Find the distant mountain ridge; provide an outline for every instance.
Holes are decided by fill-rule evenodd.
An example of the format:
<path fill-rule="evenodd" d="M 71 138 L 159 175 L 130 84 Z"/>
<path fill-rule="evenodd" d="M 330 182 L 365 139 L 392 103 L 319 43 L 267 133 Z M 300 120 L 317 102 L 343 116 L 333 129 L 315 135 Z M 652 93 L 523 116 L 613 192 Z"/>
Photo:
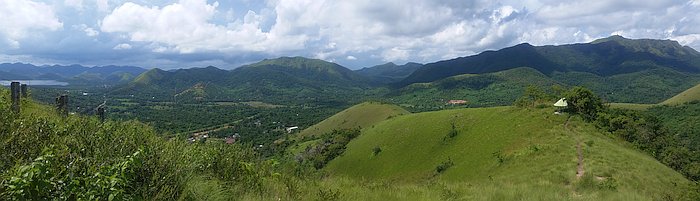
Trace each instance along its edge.
<path fill-rule="evenodd" d="M 367 77 L 376 83 L 385 84 L 397 82 L 407 77 L 419 68 L 423 66 L 422 64 L 411 62 L 401 65 L 394 64 L 392 61 L 388 63 L 364 68 L 354 71 L 359 74 Z"/>
<path fill-rule="evenodd" d="M 617 35 L 587 43 L 552 46 L 535 46 L 525 43 L 495 51 L 486 51 L 480 54 L 427 64 L 417 70 L 396 86 L 405 86 L 412 83 L 429 82 L 460 74 L 476 74 L 496 72 L 519 67 L 529 67 L 549 75 L 555 72 L 585 72 L 603 76 L 608 76 L 635 72 L 663 67 L 681 72 L 700 73 L 700 53 L 690 47 L 682 46 L 677 41 L 665 40 L 641 39 L 628 39 Z"/>
<path fill-rule="evenodd" d="M 291 100 L 300 102 L 311 101 L 319 102 L 345 100 L 358 97 L 343 97 L 349 94 L 361 94 L 363 89 L 370 87 L 368 79 L 340 65 L 322 60 L 299 57 L 281 57 L 276 59 L 268 59 L 231 70 L 223 70 L 215 67 L 180 69 L 172 71 L 166 71 L 158 69 L 152 69 L 140 75 L 128 84 L 112 92 L 119 94 L 138 94 L 148 97 L 154 97 L 164 99 L 178 95 L 176 99 L 185 101 L 194 100 L 202 101 L 261 100 L 278 103 Z"/>
<path fill-rule="evenodd" d="M 38 66 L 30 64 L 20 63 L 2 63 L 0 66 L 0 79 L 12 80 L 35 79 L 54 80 L 65 81 L 74 84 L 102 84 L 126 82 L 130 81 L 135 77 L 146 71 L 144 68 L 132 66 L 113 66 L 115 65 L 87 67 L 80 65 L 74 65 L 64 66 L 60 65 L 44 66 Z"/>

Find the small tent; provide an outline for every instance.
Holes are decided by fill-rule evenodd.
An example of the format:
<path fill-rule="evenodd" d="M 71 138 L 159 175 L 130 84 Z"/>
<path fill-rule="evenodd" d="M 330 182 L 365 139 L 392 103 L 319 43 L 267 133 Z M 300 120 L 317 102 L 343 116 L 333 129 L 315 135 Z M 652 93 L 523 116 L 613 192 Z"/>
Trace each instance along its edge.
<path fill-rule="evenodd" d="M 555 103 L 554 102 L 554 106 L 559 107 L 567 107 L 568 105 L 566 99 L 567 98 L 561 98 L 560 100 Z"/>
<path fill-rule="evenodd" d="M 558 110 L 554 113 L 557 114 L 561 114 L 561 110 L 566 107 L 568 106 L 568 104 L 566 100 L 566 98 L 561 98 L 560 100 L 555 103 L 554 102 L 554 106 L 558 108 Z"/>

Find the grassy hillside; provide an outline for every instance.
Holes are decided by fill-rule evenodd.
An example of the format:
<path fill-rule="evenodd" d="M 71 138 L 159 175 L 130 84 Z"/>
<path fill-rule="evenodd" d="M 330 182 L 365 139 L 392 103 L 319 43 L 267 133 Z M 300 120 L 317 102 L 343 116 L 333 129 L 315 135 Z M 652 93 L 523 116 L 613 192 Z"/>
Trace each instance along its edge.
<path fill-rule="evenodd" d="M 700 100 L 700 84 L 699 84 L 673 97 L 662 102 L 661 104 L 666 105 L 677 105 L 689 102 L 694 101 Z"/>
<path fill-rule="evenodd" d="M 330 132 L 335 129 L 357 128 L 359 127 L 364 128 L 368 128 L 384 120 L 409 113 L 409 112 L 402 108 L 394 105 L 371 102 L 366 102 L 351 107 L 336 114 L 306 129 L 299 133 L 300 136 L 314 136 Z"/>
<path fill-rule="evenodd" d="M 699 84 L 684 91 L 662 102 L 654 104 L 646 104 L 624 103 L 610 103 L 610 108 L 617 108 L 635 110 L 646 110 L 653 107 L 658 106 L 676 106 L 691 102 L 700 100 L 700 84 Z"/>
<path fill-rule="evenodd" d="M 363 131 L 361 135 L 349 144 L 345 154 L 330 162 L 326 169 L 336 177 L 361 178 L 373 181 L 391 181 L 402 184 L 434 182 L 443 183 L 456 199 L 502 199 L 509 200 L 525 198 L 535 200 L 647 200 L 660 199 L 666 196 L 683 194 L 682 189 L 690 182 L 680 174 L 658 162 L 653 158 L 633 149 L 628 145 L 600 133 L 592 126 L 584 123 L 575 116 L 567 125 L 567 116 L 553 116 L 550 110 L 546 109 L 532 111 L 507 107 L 462 109 L 404 115 L 380 123 Z M 583 161 L 583 177 L 577 178 L 577 144 L 581 146 Z"/>
<path fill-rule="evenodd" d="M 610 103 L 607 105 L 611 108 L 618 109 L 625 109 L 642 111 L 655 106 L 658 104 L 646 104 L 626 103 Z"/>
<path fill-rule="evenodd" d="M 603 98 L 610 102 L 639 103 L 659 103 L 693 86 L 700 81 L 700 75 L 681 72 L 667 68 L 657 68 L 648 70 L 611 76 L 600 76 L 592 73 L 578 72 L 556 73 L 552 75 L 552 79 L 556 80 L 570 86 L 583 86 L 590 89 L 598 94 Z"/>

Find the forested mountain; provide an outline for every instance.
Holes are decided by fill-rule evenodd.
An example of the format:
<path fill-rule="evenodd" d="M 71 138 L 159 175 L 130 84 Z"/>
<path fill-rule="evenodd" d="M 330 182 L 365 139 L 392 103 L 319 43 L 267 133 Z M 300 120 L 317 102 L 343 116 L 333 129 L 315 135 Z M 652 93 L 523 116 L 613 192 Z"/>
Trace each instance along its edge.
<path fill-rule="evenodd" d="M 277 84 L 282 85 L 286 84 L 299 85 L 306 85 L 310 87 L 334 86 L 343 87 L 352 87 L 367 86 L 367 79 L 346 68 L 337 64 L 317 59 L 312 59 L 301 57 L 282 57 L 275 59 L 266 59 L 260 62 L 240 67 L 231 71 L 231 76 L 229 81 L 235 84 L 263 81 L 272 84 Z M 289 83 L 291 79 L 293 83 Z"/>
<path fill-rule="evenodd" d="M 422 64 L 410 62 L 403 65 L 398 65 L 390 62 L 388 63 L 364 68 L 354 71 L 359 74 L 370 78 L 373 82 L 382 84 L 386 84 L 390 83 L 397 82 L 407 77 L 416 70 L 422 66 Z"/>
<path fill-rule="evenodd" d="M 487 51 L 476 55 L 458 58 L 427 64 L 416 71 L 397 85 L 404 86 L 412 83 L 429 82 L 460 74 L 475 74 L 496 72 L 519 67 L 530 67 L 548 75 L 558 72 L 583 72 L 590 73 L 600 76 L 610 76 L 659 68 L 666 68 L 685 73 L 700 73 L 700 53 L 687 46 L 681 46 L 678 42 L 669 40 L 635 39 L 627 39 L 620 36 L 613 36 L 588 43 L 562 45 L 556 46 L 535 46 L 525 43 L 495 51 Z"/>
<path fill-rule="evenodd" d="M 337 64 L 316 59 L 311 59 L 300 57 L 282 57 L 275 59 L 267 59 L 260 62 L 240 67 L 230 71 L 219 69 L 215 67 L 183 69 L 172 71 L 153 69 L 138 76 L 134 81 L 123 87 L 117 89 L 112 93 L 121 94 L 130 94 L 157 99 L 168 99 L 176 95 L 179 100 L 234 101 L 262 100 L 275 103 L 294 101 L 301 103 L 305 101 L 321 102 L 353 99 L 347 95 L 364 93 L 362 89 L 369 88 L 369 82 L 367 78 Z"/>

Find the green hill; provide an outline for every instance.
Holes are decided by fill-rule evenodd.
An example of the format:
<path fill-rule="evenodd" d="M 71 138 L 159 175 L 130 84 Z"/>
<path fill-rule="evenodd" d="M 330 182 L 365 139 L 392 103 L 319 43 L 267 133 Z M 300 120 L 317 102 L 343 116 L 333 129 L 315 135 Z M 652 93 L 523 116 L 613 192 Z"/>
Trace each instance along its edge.
<path fill-rule="evenodd" d="M 378 123 L 387 119 L 410 113 L 402 108 L 394 105 L 371 102 L 366 102 L 351 107 L 336 114 L 306 129 L 299 133 L 300 136 L 314 136 L 330 132 L 335 129 L 359 128 L 357 127 L 368 128 Z"/>
<path fill-rule="evenodd" d="M 679 93 L 674 96 L 659 103 L 653 104 L 646 104 L 624 103 L 610 103 L 610 107 L 615 108 L 619 108 L 635 110 L 645 110 L 652 107 L 657 106 L 675 106 L 691 102 L 700 100 L 700 84 Z"/>
<path fill-rule="evenodd" d="M 532 200 L 649 200 L 660 199 L 671 194 L 683 194 L 682 186 L 687 186 L 690 182 L 677 172 L 663 165 L 651 157 L 631 148 L 629 144 L 612 139 L 575 117 L 567 123 L 567 116 L 553 116 L 550 110 L 544 109 L 532 111 L 510 107 L 460 109 L 404 115 L 384 121 L 363 131 L 361 135 L 347 145 L 346 153 L 327 164 L 326 170 L 336 177 L 361 178 L 372 181 L 391 181 L 395 185 L 423 183 L 429 181 L 444 185 L 456 199 L 494 199 L 511 200 L 525 198 Z M 577 174 L 577 144 L 581 146 L 583 174 L 579 179 Z"/>
<path fill-rule="evenodd" d="M 235 69 L 231 71 L 234 78 L 230 80 L 233 82 L 254 82 L 262 79 L 270 82 L 281 83 L 285 82 L 282 76 L 310 84 L 318 84 L 346 86 L 362 86 L 367 84 L 365 78 L 346 68 L 337 64 L 317 59 L 312 59 L 301 57 L 281 57 L 276 59 L 266 59 L 262 61 Z"/>
<path fill-rule="evenodd" d="M 175 94 L 191 94 L 191 89 L 199 83 L 206 83 L 207 96 L 192 96 L 184 100 L 195 100 L 199 97 L 204 97 L 203 101 L 259 101 L 282 104 L 296 103 L 303 104 L 311 102 L 319 103 L 356 103 L 367 91 L 369 84 L 365 77 L 337 64 L 316 59 L 311 59 L 300 57 L 283 57 L 275 59 L 267 59 L 260 62 L 240 67 L 230 71 L 219 69 L 215 67 L 180 69 L 171 71 L 165 71 L 158 69 L 152 69 L 140 75 L 129 84 L 113 90 L 114 95 L 129 95 L 134 94 L 140 98 L 154 99 L 164 101 L 170 101 Z"/>
<path fill-rule="evenodd" d="M 661 104 L 666 105 L 677 105 L 688 102 L 700 100 L 700 84 L 699 84 L 673 97 L 662 102 Z"/>

